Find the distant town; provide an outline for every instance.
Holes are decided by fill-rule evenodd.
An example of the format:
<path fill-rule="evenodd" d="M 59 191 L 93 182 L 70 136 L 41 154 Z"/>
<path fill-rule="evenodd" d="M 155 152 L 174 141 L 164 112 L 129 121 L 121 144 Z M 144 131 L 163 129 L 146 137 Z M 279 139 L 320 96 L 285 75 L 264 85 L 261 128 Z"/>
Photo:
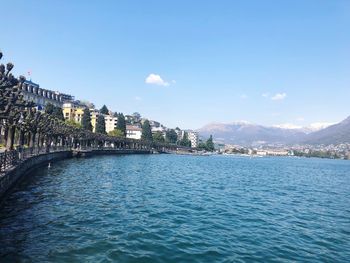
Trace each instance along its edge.
<path fill-rule="evenodd" d="M 201 137 L 198 131 L 188 129 L 172 128 L 168 128 L 158 121 L 145 118 L 139 113 L 125 114 L 119 112 L 113 112 L 105 105 L 100 109 L 96 109 L 95 105 L 91 102 L 81 100 L 77 100 L 74 96 L 55 91 L 40 88 L 39 85 L 27 79 L 22 92 L 25 100 L 34 102 L 37 106 L 39 110 L 47 110 L 47 106 L 52 107 L 60 108 L 62 112 L 62 118 L 68 123 L 80 127 L 84 127 L 84 117 L 91 125 L 91 131 L 95 132 L 104 133 L 113 136 L 120 136 L 133 139 L 142 140 L 143 127 L 147 121 L 152 134 L 152 140 L 158 142 L 166 142 L 190 147 L 195 149 L 211 151 L 215 150 L 216 153 L 225 155 L 236 154 L 246 156 L 287 156 L 314 157 L 338 159 L 350 159 L 350 143 L 330 144 L 326 145 L 296 144 L 290 146 L 269 144 L 250 147 L 237 144 L 224 144 L 219 142 L 214 144 L 212 136 L 205 138 Z M 89 116 L 83 116 L 87 111 Z"/>
<path fill-rule="evenodd" d="M 146 125 L 150 127 L 152 140 L 158 142 L 166 142 L 183 146 L 187 146 L 193 148 L 198 148 L 207 149 L 206 144 L 200 142 L 198 132 L 187 129 L 181 129 L 178 127 L 172 129 L 167 127 L 155 120 L 149 120 L 143 117 L 137 112 L 124 115 L 123 113 L 113 112 L 105 105 L 100 109 L 96 109 L 95 105 L 91 102 L 80 100 L 76 100 L 74 96 L 55 91 L 40 88 L 39 84 L 26 80 L 23 86 L 22 92 L 24 100 L 34 102 L 38 109 L 51 113 L 55 111 L 53 108 L 59 108 L 63 115 L 59 112 L 57 117 L 62 118 L 68 123 L 74 126 L 80 127 L 96 132 L 113 136 L 118 136 L 132 139 L 141 140 L 143 135 L 142 127 Z M 87 119 L 89 123 L 84 127 L 84 123 Z"/>

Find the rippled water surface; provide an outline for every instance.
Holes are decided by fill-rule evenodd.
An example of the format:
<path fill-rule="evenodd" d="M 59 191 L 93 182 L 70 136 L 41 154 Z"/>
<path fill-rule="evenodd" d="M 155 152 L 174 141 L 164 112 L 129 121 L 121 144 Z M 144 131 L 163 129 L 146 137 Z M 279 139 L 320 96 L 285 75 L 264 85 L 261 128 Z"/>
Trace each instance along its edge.
<path fill-rule="evenodd" d="M 105 156 L 86 159 L 73 159 L 54 163 L 50 169 L 43 168 L 34 172 L 17 186 L 0 208 L 0 262 L 28 261 L 33 262 L 238 262 L 264 261 L 273 262 L 289 261 L 326 262 L 349 262 L 350 256 L 350 161 L 314 159 L 276 158 L 246 158 L 219 156 L 206 157 L 167 155 L 128 155 L 124 156 Z"/>

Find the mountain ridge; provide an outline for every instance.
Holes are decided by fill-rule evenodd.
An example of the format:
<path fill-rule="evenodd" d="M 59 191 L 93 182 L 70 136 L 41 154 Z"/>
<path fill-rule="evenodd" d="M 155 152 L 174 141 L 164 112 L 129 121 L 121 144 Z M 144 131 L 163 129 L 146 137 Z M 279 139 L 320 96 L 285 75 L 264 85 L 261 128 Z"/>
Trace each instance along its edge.
<path fill-rule="evenodd" d="M 266 126 L 252 123 L 245 121 L 239 121 L 228 123 L 212 122 L 197 130 L 202 137 L 206 137 L 213 135 L 215 140 L 220 143 L 224 143 L 245 145 L 268 144 L 281 144 L 285 145 L 301 143 L 306 144 L 329 144 L 349 142 L 350 144 L 350 116 L 338 124 L 324 123 L 316 123 L 306 127 L 290 126 Z M 320 132 L 325 130 L 327 132 Z"/>

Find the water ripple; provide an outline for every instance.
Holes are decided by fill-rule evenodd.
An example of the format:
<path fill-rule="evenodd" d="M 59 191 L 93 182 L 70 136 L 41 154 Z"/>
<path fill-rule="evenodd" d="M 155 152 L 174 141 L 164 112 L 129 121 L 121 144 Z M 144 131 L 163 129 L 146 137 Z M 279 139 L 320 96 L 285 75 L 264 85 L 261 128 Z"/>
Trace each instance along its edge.
<path fill-rule="evenodd" d="M 347 262 L 350 256 L 350 162 L 336 160 L 279 158 L 264 158 L 252 159 L 218 156 L 204 157 L 178 156 L 173 155 L 105 156 L 88 159 L 76 159 L 55 163 L 51 169 L 39 169 L 18 185 L 0 208 L 0 262 L 198 262 L 249 262 L 253 261 L 286 262 L 302 261 L 313 262 Z"/>

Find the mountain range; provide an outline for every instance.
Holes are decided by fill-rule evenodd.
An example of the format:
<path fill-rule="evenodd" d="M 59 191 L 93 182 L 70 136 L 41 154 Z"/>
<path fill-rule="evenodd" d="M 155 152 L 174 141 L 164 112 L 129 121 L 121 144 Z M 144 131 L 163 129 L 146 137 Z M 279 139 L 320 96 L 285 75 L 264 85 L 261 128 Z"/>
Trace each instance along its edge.
<path fill-rule="evenodd" d="M 300 127 L 287 125 L 271 126 L 264 126 L 243 121 L 239 122 L 235 122 L 227 124 L 223 123 L 211 123 L 197 130 L 201 137 L 205 138 L 213 135 L 215 141 L 219 143 L 235 144 L 247 146 L 255 145 L 268 144 L 290 145 L 291 144 L 329 144 L 350 143 L 350 116 L 346 119 L 339 123 L 331 125 L 315 124 L 308 127 Z"/>

